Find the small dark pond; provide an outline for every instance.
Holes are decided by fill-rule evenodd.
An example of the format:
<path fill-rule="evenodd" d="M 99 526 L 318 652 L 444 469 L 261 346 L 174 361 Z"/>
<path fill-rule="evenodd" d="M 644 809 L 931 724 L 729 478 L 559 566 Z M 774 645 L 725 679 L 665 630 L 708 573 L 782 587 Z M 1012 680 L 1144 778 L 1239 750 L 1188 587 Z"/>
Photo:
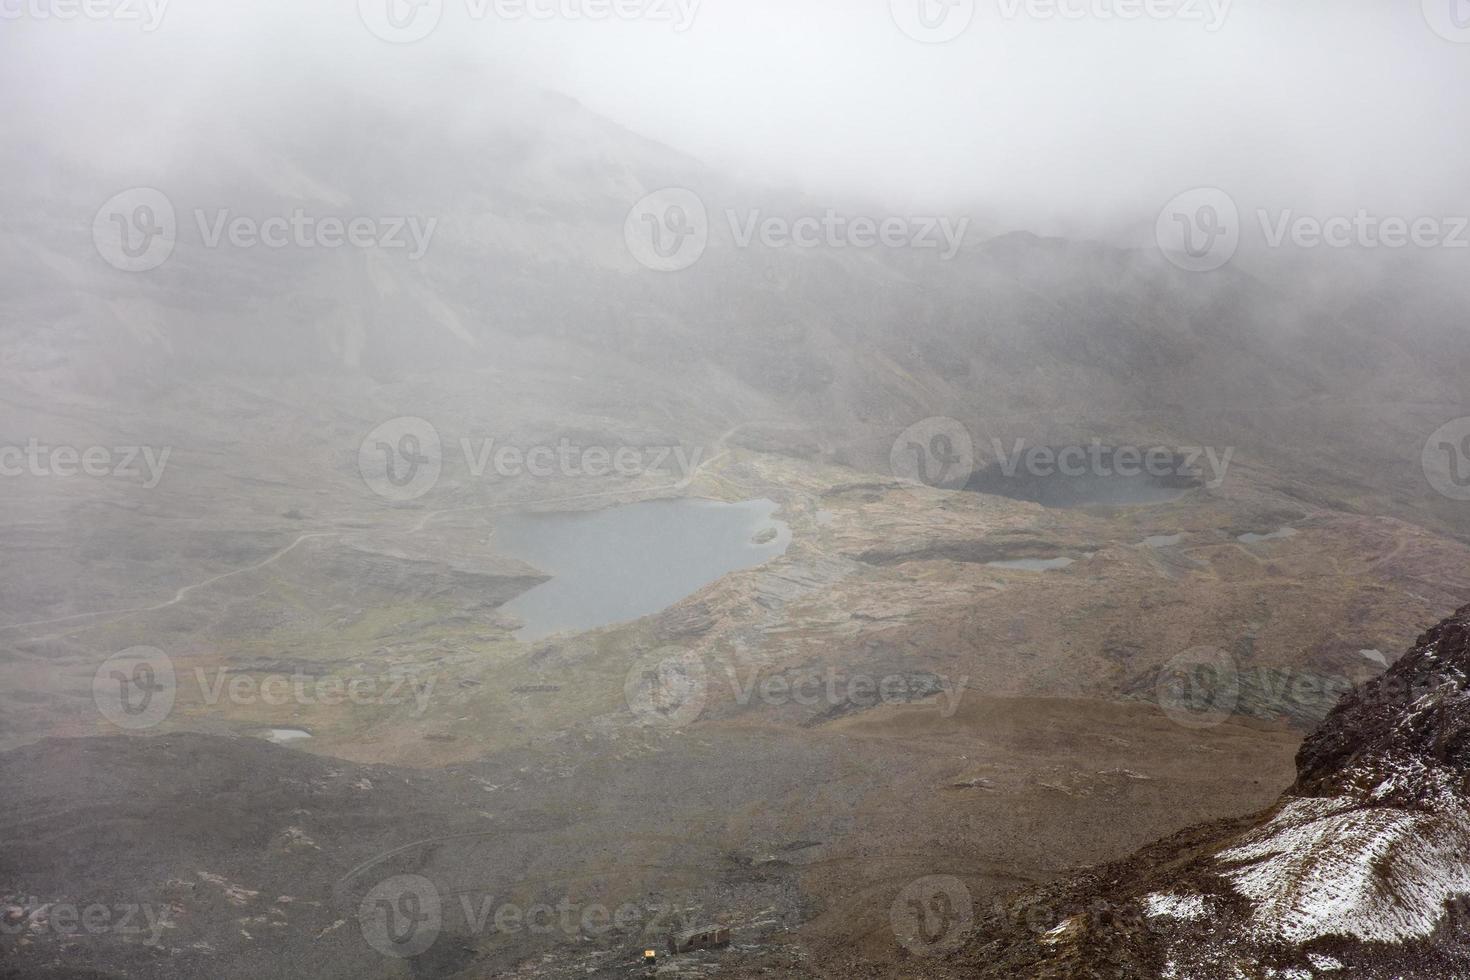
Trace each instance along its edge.
<path fill-rule="evenodd" d="M 1184 455 L 1160 449 L 1149 463 L 1145 455 L 1149 450 L 1123 450 L 1107 447 L 1073 447 L 1070 453 L 1059 447 L 1046 447 L 1039 465 L 1026 457 L 997 461 L 977 471 L 965 486 L 967 490 L 1035 503 L 1052 508 L 1165 504 L 1204 484 L 1198 474 L 1187 465 L 1189 461 Z"/>

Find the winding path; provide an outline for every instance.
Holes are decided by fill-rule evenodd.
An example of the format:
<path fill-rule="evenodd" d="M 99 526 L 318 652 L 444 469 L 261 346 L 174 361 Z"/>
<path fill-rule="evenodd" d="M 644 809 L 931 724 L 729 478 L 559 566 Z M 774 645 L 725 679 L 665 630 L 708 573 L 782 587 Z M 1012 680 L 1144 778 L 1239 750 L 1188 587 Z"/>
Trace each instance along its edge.
<path fill-rule="evenodd" d="M 330 531 L 313 531 L 300 534 L 292 542 L 255 564 L 221 573 L 179 588 L 171 599 L 153 605 L 73 614 L 49 619 L 0 625 L 0 634 L 22 629 L 82 622 L 103 617 L 121 618 L 133 615 L 161 611 L 181 603 L 189 594 L 226 579 L 267 567 L 310 539 L 337 537 L 346 532 Z M 715 442 L 717 453 L 698 462 L 688 474 L 678 481 L 653 487 L 600 491 L 553 498 L 542 503 L 556 503 L 621 495 L 638 495 L 685 488 L 708 466 L 728 454 L 725 444 L 730 437 L 746 426 L 769 423 L 753 421 L 738 424 L 727 430 Z M 407 533 L 422 532 L 433 519 L 445 514 L 519 506 L 524 504 L 504 502 L 442 509 L 426 512 Z M 45 639 L 58 634 L 34 636 L 25 639 Z"/>
<path fill-rule="evenodd" d="M 236 575 L 254 571 L 269 565 L 293 550 L 304 541 L 313 538 L 334 536 L 337 532 L 307 532 L 300 535 L 292 542 L 256 564 L 218 574 L 195 583 L 181 587 L 170 600 L 150 606 L 142 606 L 119 610 L 107 610 L 76 614 L 44 620 L 4 625 L 0 625 L 0 632 L 24 628 L 57 624 L 104 616 L 122 616 L 163 610 L 179 603 L 190 593 Z"/>

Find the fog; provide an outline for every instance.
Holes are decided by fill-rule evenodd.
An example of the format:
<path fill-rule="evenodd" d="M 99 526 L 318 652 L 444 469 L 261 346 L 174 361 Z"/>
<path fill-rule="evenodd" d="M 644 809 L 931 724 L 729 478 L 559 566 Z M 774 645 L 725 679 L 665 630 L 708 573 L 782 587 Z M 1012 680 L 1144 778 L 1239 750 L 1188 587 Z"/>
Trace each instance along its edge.
<path fill-rule="evenodd" d="M 1242 207 L 1350 215 L 1360 208 L 1408 217 L 1466 213 L 1464 94 L 1470 84 L 1470 49 L 1434 31 L 1435 4 L 1312 1 L 1292 4 L 1216 0 L 1156 5 L 1163 16 L 1118 17 L 1128 6 L 1093 0 L 1061 3 L 980 0 L 968 28 L 945 43 L 922 43 L 899 27 L 904 14 L 877 0 L 684 0 L 642 5 L 637 19 L 558 14 L 548 0 L 530 7 L 551 17 L 516 16 L 520 7 L 445 0 L 434 30 L 413 43 L 393 43 L 373 34 L 374 4 L 173 2 L 102 5 L 117 17 L 60 19 L 43 0 L 6 0 L 0 27 L 0 84 L 6 92 L 4 142 L 23 159 L 40 147 L 138 176 L 179 159 L 201 122 L 227 125 L 232 116 L 292 130 L 307 122 L 330 149 L 333 99 L 344 90 L 367 104 L 408 106 L 425 126 L 452 127 L 505 109 L 508 79 L 565 93 L 612 120 L 749 183 L 798 188 L 836 204 L 865 198 L 891 208 L 964 209 L 989 227 L 1133 241 L 1145 237 L 1168 196 L 1195 186 L 1225 187 Z"/>
<path fill-rule="evenodd" d="M 1470 0 L 0 0 L 0 787 L 0 975 L 162 980 L 293 978 L 977 978 L 1470 977 L 1465 846 L 1470 826 L 1470 182 Z"/>

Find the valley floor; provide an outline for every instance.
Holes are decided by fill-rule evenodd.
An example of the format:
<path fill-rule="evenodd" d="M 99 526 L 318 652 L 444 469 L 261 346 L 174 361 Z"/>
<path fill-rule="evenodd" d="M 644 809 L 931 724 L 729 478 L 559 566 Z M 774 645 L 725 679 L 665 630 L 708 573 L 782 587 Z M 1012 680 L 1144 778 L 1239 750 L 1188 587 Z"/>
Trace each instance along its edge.
<path fill-rule="evenodd" d="M 445 896 L 444 937 L 428 955 L 443 975 L 627 976 L 639 949 L 677 924 L 728 923 L 732 946 L 665 962 L 659 975 L 921 976 L 945 943 L 921 909 L 941 892 L 952 909 L 990 910 L 1008 893 L 1132 851 L 1187 824 L 1259 810 L 1290 783 L 1297 742 L 1344 691 L 1374 675 L 1420 629 L 1470 594 L 1470 547 L 1405 522 L 1325 509 L 1279 489 L 1282 480 L 1242 462 L 1227 484 L 1147 506 L 1065 509 L 874 479 L 844 467 L 742 447 L 726 433 L 682 486 L 538 486 L 538 497 L 453 485 L 435 506 L 325 505 L 282 478 L 246 513 L 211 508 L 217 486 L 185 484 L 169 500 L 30 499 L 3 533 L 8 554 L 25 554 L 32 579 L 8 592 L 0 627 L 0 733 L 21 818 L 4 829 L 0 881 L 11 894 L 55 902 L 138 889 L 180 924 L 127 956 L 174 958 L 180 972 L 208 963 L 210 975 L 256 975 L 278 945 L 306 964 L 351 932 L 353 976 L 394 975 L 364 937 L 354 901 L 388 878 L 417 874 Z M 726 576 L 652 617 L 527 643 L 501 607 L 547 574 L 495 551 L 494 514 L 555 498 L 563 509 L 674 495 L 773 500 L 793 539 L 783 556 Z M 175 678 L 172 710 L 125 745 L 98 710 L 93 677 L 102 658 L 141 645 L 162 652 Z M 636 928 L 592 935 L 580 927 L 544 935 L 487 928 L 476 907 L 561 902 L 638 908 Z M 33 966 L 65 952 L 103 965 L 129 937 L 59 940 L 43 931 L 6 954 Z M 128 765 L 138 781 L 88 804 L 31 767 L 55 764 L 84 786 Z M 276 678 L 373 692 L 366 700 L 266 696 Z M 243 773 L 217 796 L 178 785 L 174 770 L 233 769 Z M 1199 667 L 1228 672 L 1230 685 L 1174 691 L 1163 678 L 1196 678 Z M 263 742 L 280 728 L 310 733 L 284 747 Z M 86 562 L 88 589 L 60 587 Z"/>

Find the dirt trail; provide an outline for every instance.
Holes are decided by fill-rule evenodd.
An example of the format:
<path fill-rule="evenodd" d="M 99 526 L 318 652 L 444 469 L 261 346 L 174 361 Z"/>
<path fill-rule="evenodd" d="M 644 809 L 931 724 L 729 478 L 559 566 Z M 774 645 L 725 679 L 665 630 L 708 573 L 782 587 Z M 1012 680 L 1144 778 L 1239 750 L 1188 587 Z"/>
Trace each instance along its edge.
<path fill-rule="evenodd" d="M 193 592 L 234 576 L 258 570 L 268 566 L 292 551 L 305 540 L 320 538 L 340 537 L 345 532 L 331 531 L 315 531 L 301 533 L 292 542 L 266 558 L 252 565 L 218 574 L 180 588 L 171 599 L 157 604 L 117 610 L 100 610 L 29 622 L 0 625 L 0 633 L 29 628 L 79 622 L 104 617 L 121 618 L 133 615 L 161 611 L 176 605 Z M 558 503 L 615 496 L 640 495 L 687 488 L 706 467 L 729 454 L 724 444 L 736 432 L 751 425 L 767 423 L 747 422 L 731 427 L 716 440 L 717 454 L 700 461 L 683 479 L 673 483 L 631 490 L 619 489 L 553 498 L 545 503 Z M 407 533 L 421 533 L 431 521 L 446 514 L 483 510 L 493 510 L 522 505 L 502 502 L 427 511 Z M 63 632 L 24 637 L 28 640 L 44 640 L 62 636 Z"/>
<path fill-rule="evenodd" d="M 173 598 L 151 606 L 143 606 L 120 610 L 107 610 L 73 614 L 52 619 L 5 625 L 0 625 L 0 633 L 12 630 L 70 622 L 105 616 L 122 617 L 135 614 L 159 611 L 176 605 L 192 592 L 233 576 L 261 569 L 271 564 L 293 550 L 304 541 L 309 539 L 335 536 L 338 532 L 304 532 L 289 544 L 266 558 L 252 565 L 218 574 L 200 581 L 184 586 L 177 590 Z M 50 636 L 35 636 L 27 639 L 46 639 Z"/>

